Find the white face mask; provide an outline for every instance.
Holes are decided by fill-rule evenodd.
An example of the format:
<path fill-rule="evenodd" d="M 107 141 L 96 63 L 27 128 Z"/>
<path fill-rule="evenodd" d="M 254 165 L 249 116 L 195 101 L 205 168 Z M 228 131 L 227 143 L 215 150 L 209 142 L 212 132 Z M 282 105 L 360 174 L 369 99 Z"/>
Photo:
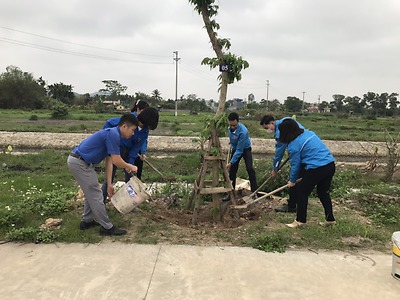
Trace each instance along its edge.
<path fill-rule="evenodd" d="M 273 133 L 273 130 L 268 128 L 266 129 L 267 133 Z"/>

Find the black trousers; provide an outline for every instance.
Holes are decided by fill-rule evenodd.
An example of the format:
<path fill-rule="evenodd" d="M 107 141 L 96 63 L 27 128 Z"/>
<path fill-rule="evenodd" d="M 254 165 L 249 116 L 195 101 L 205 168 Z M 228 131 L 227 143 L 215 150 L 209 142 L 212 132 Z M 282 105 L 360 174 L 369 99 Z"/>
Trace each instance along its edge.
<path fill-rule="evenodd" d="M 257 189 L 257 185 L 256 174 L 253 165 L 253 160 L 252 155 L 251 148 L 246 148 L 248 149 L 244 149 L 244 151 L 242 155 L 237 162 L 231 165 L 229 172 L 229 177 L 232 182 L 233 187 L 235 188 L 235 183 L 240 160 L 243 158 L 245 162 L 246 168 L 249 178 L 251 189 L 252 193 L 253 192 Z M 232 152 L 230 159 L 234 154 L 236 152 Z"/>
<path fill-rule="evenodd" d="M 296 210 L 297 204 L 297 192 L 298 186 L 297 184 L 293 187 L 289 188 L 289 191 L 288 206 L 291 210 L 292 209 Z M 302 167 L 299 174 L 299 178 L 302 178 L 304 174 L 305 170 L 303 165 Z"/>
<path fill-rule="evenodd" d="M 308 198 L 316 185 L 317 189 L 317 194 L 323 206 L 325 214 L 325 219 L 328 221 L 335 221 L 333 214 L 332 203 L 330 195 L 330 189 L 332 181 L 335 171 L 335 166 L 334 162 L 333 162 L 323 166 L 315 169 L 305 170 L 300 183 L 296 184 L 297 200 L 297 221 L 305 223 L 307 218 L 307 214 Z"/>
<path fill-rule="evenodd" d="M 140 157 L 137 157 L 134 163 L 135 167 L 136 165 L 138 169 L 137 172 L 137 178 L 141 180 L 142 173 L 143 167 L 144 162 L 143 161 Z M 141 154 L 140 152 L 139 154 Z"/>

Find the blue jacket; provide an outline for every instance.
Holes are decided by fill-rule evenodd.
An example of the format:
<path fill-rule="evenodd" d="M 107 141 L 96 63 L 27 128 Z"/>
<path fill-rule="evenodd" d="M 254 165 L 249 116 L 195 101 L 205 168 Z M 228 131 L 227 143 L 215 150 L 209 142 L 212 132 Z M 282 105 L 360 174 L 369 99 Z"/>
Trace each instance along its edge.
<path fill-rule="evenodd" d="M 294 119 L 289 117 L 288 117 L 277 120 L 276 119 L 275 126 L 275 133 L 274 137 L 276 141 L 275 149 L 275 154 L 273 160 L 273 167 L 276 172 L 284 155 L 284 153 L 287 147 L 287 145 L 283 143 L 279 142 L 280 132 L 278 126 L 286 119 Z M 298 124 L 300 128 L 305 129 L 300 123 L 296 121 Z"/>
<path fill-rule="evenodd" d="M 133 164 L 137 157 L 139 153 L 146 154 L 148 143 L 149 128 L 145 128 L 141 129 L 138 127 L 135 131 L 133 136 L 128 139 L 121 139 L 120 146 L 126 148 L 129 154 L 129 163 Z M 112 118 L 107 120 L 102 128 L 109 128 L 116 127 L 119 122 L 121 117 Z M 137 112 L 132 112 L 133 116 L 137 117 Z"/>
<path fill-rule="evenodd" d="M 233 133 L 229 127 L 228 129 L 228 133 L 232 150 L 234 153 L 230 161 L 231 165 L 239 161 L 244 151 L 244 149 L 250 148 L 251 147 L 251 143 L 249 135 L 248 130 L 243 124 L 239 122 L 237 128 Z"/>
<path fill-rule="evenodd" d="M 334 161 L 334 157 L 326 146 L 318 136 L 313 131 L 304 130 L 304 132 L 288 144 L 288 149 L 290 162 L 291 166 L 290 177 L 290 182 L 295 182 L 299 177 L 300 170 L 303 165 L 306 170 L 315 169 L 326 165 Z"/>

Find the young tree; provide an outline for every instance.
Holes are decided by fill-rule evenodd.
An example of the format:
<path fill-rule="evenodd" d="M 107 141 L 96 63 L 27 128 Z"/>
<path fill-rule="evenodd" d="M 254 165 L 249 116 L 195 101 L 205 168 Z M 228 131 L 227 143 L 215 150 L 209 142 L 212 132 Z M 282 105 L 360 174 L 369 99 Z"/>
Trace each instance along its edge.
<path fill-rule="evenodd" d="M 228 66 L 230 70 L 226 72 L 227 70 L 223 71 L 218 77 L 220 84 L 219 90 L 220 92 L 218 109 L 215 116 L 217 117 L 224 113 L 227 94 L 228 83 L 229 84 L 233 83 L 236 78 L 237 81 L 241 80 L 241 70 L 249 67 L 248 62 L 241 57 L 228 52 L 229 53 L 223 52 L 230 49 L 231 45 L 229 39 L 223 38 L 218 38 L 217 30 L 220 30 L 220 25 L 216 22 L 215 17 L 218 12 L 219 6 L 215 4 L 215 0 L 188 0 L 193 5 L 195 10 L 201 15 L 213 49 L 217 57 L 215 58 L 211 58 L 207 57 L 203 59 L 202 64 L 209 65 L 211 69 L 218 67 L 221 65 Z"/>
<path fill-rule="evenodd" d="M 112 99 L 114 99 L 118 97 L 119 95 L 127 90 L 127 87 L 122 85 L 122 84 L 115 80 L 104 80 L 101 82 L 105 84 L 105 88 L 98 90 L 101 92 L 105 92 L 109 93 L 109 97 Z"/>

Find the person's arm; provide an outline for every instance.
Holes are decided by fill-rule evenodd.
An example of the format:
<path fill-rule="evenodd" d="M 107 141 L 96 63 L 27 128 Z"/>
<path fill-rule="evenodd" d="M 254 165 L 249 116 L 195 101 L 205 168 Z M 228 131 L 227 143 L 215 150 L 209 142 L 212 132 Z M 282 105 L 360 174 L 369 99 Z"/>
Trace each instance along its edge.
<path fill-rule="evenodd" d="M 294 186 L 297 180 L 298 178 L 299 180 L 299 176 L 301 165 L 301 158 L 300 154 L 301 154 L 299 150 L 291 149 L 290 153 L 289 151 L 290 157 L 290 161 L 291 167 L 290 174 L 290 178 L 289 182 L 290 186 Z"/>
<path fill-rule="evenodd" d="M 129 173 L 133 172 L 136 173 L 137 171 L 137 167 L 129 163 L 127 163 L 122 159 L 120 155 L 116 155 L 112 154 L 111 155 L 112 164 L 113 164 L 119 168 L 123 168 Z"/>
<path fill-rule="evenodd" d="M 273 160 L 273 170 L 276 171 L 278 170 L 279 166 L 284 155 L 284 153 L 288 145 L 277 141 L 275 147 L 275 154 Z"/>
<path fill-rule="evenodd" d="M 144 156 L 145 158 L 148 144 L 148 139 L 146 139 L 143 144 L 141 150 L 141 152 L 142 156 Z"/>
<path fill-rule="evenodd" d="M 245 138 L 243 134 L 241 133 L 238 138 L 238 140 L 236 148 L 234 154 L 231 159 L 230 162 L 230 164 L 234 164 L 235 163 L 239 160 L 242 155 L 244 151 L 245 142 Z"/>
<path fill-rule="evenodd" d="M 107 186 L 107 193 L 110 198 L 114 193 L 115 192 L 114 189 L 112 182 L 112 178 L 113 166 L 112 160 L 110 156 L 107 156 L 106 159 L 106 167 L 105 171 Z"/>
<path fill-rule="evenodd" d="M 149 131 L 147 131 L 146 135 L 144 137 L 143 144 L 142 144 L 140 152 L 141 152 L 142 156 L 144 156 L 145 158 L 146 154 L 148 145 L 148 139 Z"/>

